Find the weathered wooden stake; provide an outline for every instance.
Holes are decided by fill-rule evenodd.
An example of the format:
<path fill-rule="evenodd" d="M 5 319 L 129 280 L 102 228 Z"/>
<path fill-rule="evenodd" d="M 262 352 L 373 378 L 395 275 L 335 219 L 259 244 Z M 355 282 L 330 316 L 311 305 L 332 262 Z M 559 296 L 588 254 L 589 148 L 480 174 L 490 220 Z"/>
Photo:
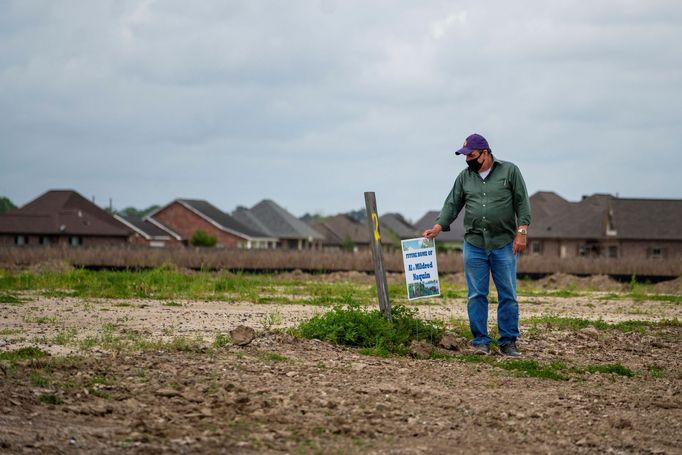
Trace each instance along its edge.
<path fill-rule="evenodd" d="M 380 311 L 388 321 L 392 321 L 391 307 L 388 295 L 388 289 L 385 269 L 383 255 L 381 247 L 381 239 L 378 214 L 375 195 L 375 192 L 365 192 L 364 194 L 366 207 L 370 240 L 374 265 Z"/>

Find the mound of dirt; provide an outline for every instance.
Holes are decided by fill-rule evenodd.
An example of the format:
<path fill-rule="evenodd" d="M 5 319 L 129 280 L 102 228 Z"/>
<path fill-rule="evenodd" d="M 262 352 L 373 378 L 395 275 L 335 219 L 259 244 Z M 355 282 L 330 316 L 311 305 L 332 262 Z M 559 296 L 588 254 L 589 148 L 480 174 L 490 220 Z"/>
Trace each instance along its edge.
<path fill-rule="evenodd" d="M 660 282 L 653 286 L 656 293 L 671 294 L 679 295 L 682 294 L 682 277 L 678 277 L 678 278 L 666 281 Z"/>
<path fill-rule="evenodd" d="M 539 287 L 545 289 L 576 289 L 585 290 L 608 291 L 621 291 L 626 290 L 627 285 L 616 281 L 605 275 L 596 275 L 585 277 L 580 277 L 573 275 L 562 273 L 556 273 L 543 278 L 531 284 L 531 287 Z"/>

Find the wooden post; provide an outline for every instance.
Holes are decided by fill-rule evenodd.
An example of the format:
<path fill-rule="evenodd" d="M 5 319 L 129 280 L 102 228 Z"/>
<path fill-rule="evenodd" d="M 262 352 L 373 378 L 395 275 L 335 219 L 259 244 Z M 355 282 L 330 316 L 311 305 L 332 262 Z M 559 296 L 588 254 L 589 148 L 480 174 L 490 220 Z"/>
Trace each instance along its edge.
<path fill-rule="evenodd" d="M 388 295 L 388 289 L 385 269 L 383 255 L 381 247 L 381 239 L 378 214 L 375 195 L 375 192 L 364 192 L 367 215 L 370 241 L 372 252 L 380 311 L 388 321 L 392 321 L 391 307 Z"/>

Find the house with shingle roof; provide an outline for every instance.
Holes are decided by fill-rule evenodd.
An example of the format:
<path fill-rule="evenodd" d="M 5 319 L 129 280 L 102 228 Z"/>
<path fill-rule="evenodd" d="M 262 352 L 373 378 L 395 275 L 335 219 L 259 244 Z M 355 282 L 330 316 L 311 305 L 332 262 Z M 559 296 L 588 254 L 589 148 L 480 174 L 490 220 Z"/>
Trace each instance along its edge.
<path fill-rule="evenodd" d="M 114 217 L 132 231 L 130 242 L 136 244 L 141 244 L 153 247 L 177 246 L 182 244 L 182 237 L 178 234 L 167 228 L 155 224 L 150 220 L 132 216 L 114 214 Z"/>
<path fill-rule="evenodd" d="M 237 208 L 232 215 L 237 220 L 250 228 L 264 232 L 268 236 L 277 239 L 276 247 L 293 250 L 316 249 L 321 248 L 325 237 L 319 232 L 271 200 L 265 199 L 249 209 L 242 207 Z"/>
<path fill-rule="evenodd" d="M 415 238 L 420 236 L 419 231 L 399 213 L 387 213 L 379 217 L 379 221 L 382 237 L 382 244 L 390 245 L 401 249 L 401 240 Z"/>
<path fill-rule="evenodd" d="M 348 250 L 356 252 L 362 250 L 368 250 L 370 245 L 368 228 L 366 223 L 360 223 L 346 214 L 341 214 L 334 216 L 326 217 L 311 223 L 311 227 L 325 236 L 323 247 L 329 249 Z"/>
<path fill-rule="evenodd" d="M 110 214 L 73 190 L 50 190 L 23 206 L 0 215 L 0 244 L 21 246 L 28 245 L 56 245 L 87 246 L 126 244 L 131 233 L 130 229 Z"/>
<path fill-rule="evenodd" d="M 440 248 L 447 250 L 463 251 L 464 235 L 464 227 L 463 223 L 464 215 L 462 211 L 457 217 L 450 226 L 450 230 L 441 232 L 436 239 L 436 245 Z M 419 237 L 426 230 L 432 228 L 436 222 L 440 212 L 435 210 L 428 212 L 415 223 L 415 227 L 419 233 Z"/>
<path fill-rule="evenodd" d="M 621 198 L 606 194 L 596 194 L 583 197 L 581 201 L 575 202 L 562 201 L 553 197 L 547 199 L 544 194 L 535 193 L 530 199 L 531 203 L 532 220 L 528 234 L 528 254 L 562 258 L 579 257 L 599 257 L 637 259 L 682 258 L 682 200 L 670 199 L 651 199 Z"/>
<path fill-rule="evenodd" d="M 201 231 L 216 238 L 218 242 L 216 246 L 230 248 L 273 248 L 277 242 L 277 239 L 258 229 L 244 224 L 232 216 L 222 211 L 205 200 L 191 199 L 175 199 L 175 200 L 149 214 L 145 219 L 165 231 L 177 234 L 183 243 L 188 244 L 195 233 Z"/>

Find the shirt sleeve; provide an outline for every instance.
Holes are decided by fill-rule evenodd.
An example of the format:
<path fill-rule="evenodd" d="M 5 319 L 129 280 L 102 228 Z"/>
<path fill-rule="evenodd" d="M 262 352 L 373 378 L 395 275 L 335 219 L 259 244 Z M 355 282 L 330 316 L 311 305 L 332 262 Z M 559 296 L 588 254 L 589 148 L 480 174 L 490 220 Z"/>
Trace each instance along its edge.
<path fill-rule="evenodd" d="M 514 197 L 513 201 L 518 225 L 530 225 L 531 221 L 531 212 L 530 203 L 526 187 L 525 182 L 519 169 L 515 165 L 512 180 Z"/>
<path fill-rule="evenodd" d="M 436 221 L 437 224 L 441 225 L 443 231 L 449 231 L 451 223 L 454 221 L 463 207 L 464 203 L 464 194 L 463 190 L 462 173 L 456 179 L 452 189 L 448 196 L 446 198 L 442 209 Z"/>

